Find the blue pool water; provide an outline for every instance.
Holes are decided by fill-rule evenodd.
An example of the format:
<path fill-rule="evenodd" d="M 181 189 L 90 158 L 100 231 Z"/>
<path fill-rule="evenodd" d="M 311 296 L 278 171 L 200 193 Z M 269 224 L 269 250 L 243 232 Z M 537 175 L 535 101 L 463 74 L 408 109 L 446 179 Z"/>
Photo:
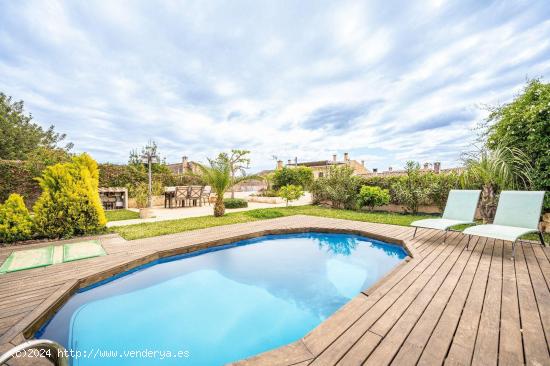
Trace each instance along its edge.
<path fill-rule="evenodd" d="M 243 241 L 227 246 L 193 255 L 181 256 L 163 260 L 75 294 L 36 336 L 56 340 L 80 356 L 72 360 L 74 365 L 219 365 L 251 356 L 298 340 L 332 314 L 339 308 L 390 270 L 407 255 L 401 247 L 359 236 L 342 234 L 308 233 L 304 234 L 274 235 Z"/>

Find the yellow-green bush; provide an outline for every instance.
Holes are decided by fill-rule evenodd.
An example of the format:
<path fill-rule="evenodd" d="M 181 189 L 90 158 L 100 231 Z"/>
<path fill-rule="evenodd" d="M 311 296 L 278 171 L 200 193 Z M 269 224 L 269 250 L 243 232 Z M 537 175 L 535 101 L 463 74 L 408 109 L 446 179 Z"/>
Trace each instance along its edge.
<path fill-rule="evenodd" d="M 0 206 L 0 242 L 8 243 L 16 241 L 25 240 L 31 238 L 33 225 L 32 220 L 22 198 L 19 194 L 11 194 L 4 204 Z"/>
<path fill-rule="evenodd" d="M 36 229 L 39 235 L 52 238 L 66 237 L 98 232 L 105 227 L 106 219 L 98 191 L 98 183 L 99 173 L 97 164 L 87 153 L 73 158 L 71 162 L 58 164 L 46 168 L 41 177 L 37 179 L 43 191 L 34 207 L 35 216 L 34 220 Z"/>

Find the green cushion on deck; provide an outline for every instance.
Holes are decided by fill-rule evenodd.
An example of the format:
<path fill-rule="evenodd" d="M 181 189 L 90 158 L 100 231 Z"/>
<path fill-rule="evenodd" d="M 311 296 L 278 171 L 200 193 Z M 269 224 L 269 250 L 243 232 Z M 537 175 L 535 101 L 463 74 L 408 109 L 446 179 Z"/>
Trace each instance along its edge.
<path fill-rule="evenodd" d="M 76 243 L 64 244 L 63 247 L 63 262 L 67 262 L 88 258 L 107 255 L 105 251 L 101 244 L 96 240 L 92 240 L 90 241 L 80 242 Z"/>
<path fill-rule="evenodd" d="M 12 252 L 10 255 L 4 262 L 0 269 L 0 273 L 5 273 L 40 267 L 51 265 L 53 261 L 53 246 L 46 246 L 48 247 Z"/>

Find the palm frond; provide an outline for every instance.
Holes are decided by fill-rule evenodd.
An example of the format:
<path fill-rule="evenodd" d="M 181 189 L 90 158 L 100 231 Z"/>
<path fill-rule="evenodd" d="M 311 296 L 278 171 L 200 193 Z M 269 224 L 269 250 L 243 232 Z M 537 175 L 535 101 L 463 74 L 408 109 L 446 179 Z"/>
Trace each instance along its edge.
<path fill-rule="evenodd" d="M 472 154 L 467 156 L 463 159 L 466 169 L 460 178 L 464 186 L 476 186 L 491 184 L 503 189 L 513 189 L 528 188 L 531 184 L 532 168 L 526 155 L 520 149 L 498 146 L 491 150 L 484 149 L 480 151 L 476 155 Z"/>

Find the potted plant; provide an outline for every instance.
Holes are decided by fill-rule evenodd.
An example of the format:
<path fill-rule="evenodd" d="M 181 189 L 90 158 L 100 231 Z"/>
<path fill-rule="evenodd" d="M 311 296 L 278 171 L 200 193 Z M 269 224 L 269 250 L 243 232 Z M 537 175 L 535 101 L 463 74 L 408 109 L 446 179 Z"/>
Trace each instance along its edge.
<path fill-rule="evenodd" d="M 140 183 L 135 187 L 134 192 L 134 197 L 136 202 L 136 206 L 139 208 L 140 218 L 144 219 L 152 217 L 152 210 L 148 205 L 148 187 L 145 183 Z"/>

